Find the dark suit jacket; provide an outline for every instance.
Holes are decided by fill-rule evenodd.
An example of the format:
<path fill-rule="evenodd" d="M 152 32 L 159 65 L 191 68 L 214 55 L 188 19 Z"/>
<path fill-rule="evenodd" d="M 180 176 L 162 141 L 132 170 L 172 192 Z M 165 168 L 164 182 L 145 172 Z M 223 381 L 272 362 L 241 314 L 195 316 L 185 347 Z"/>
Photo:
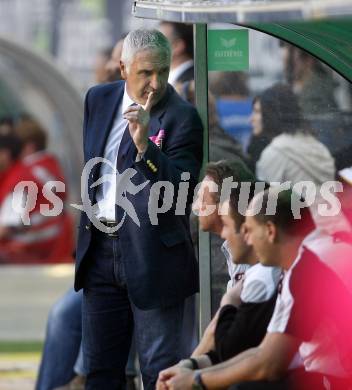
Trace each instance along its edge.
<path fill-rule="evenodd" d="M 176 81 L 181 83 L 189 81 L 194 80 L 194 67 L 192 64 L 192 66 L 188 68 L 181 74 L 179 76 Z"/>
<path fill-rule="evenodd" d="M 189 220 L 190 202 L 193 197 L 194 188 L 197 182 L 202 160 L 203 128 L 197 111 L 180 97 L 169 84 L 166 93 L 159 103 L 152 108 L 149 132 L 149 136 L 157 134 L 161 128 L 165 130 L 165 137 L 161 150 L 151 140 L 143 159 L 135 163 L 137 151 L 127 128 L 120 146 L 117 162 L 117 167 L 120 173 L 128 168 L 134 168 L 137 172 L 132 181 L 137 185 L 149 180 L 149 184 L 136 195 L 125 194 L 132 203 L 140 220 L 140 228 L 128 215 L 118 231 L 126 274 L 128 291 L 134 304 L 141 309 L 149 309 L 170 306 L 195 293 L 198 289 L 198 270 L 189 231 Z M 124 92 L 124 82 L 118 82 L 97 86 L 89 90 L 86 97 L 83 135 L 85 161 L 103 155 L 106 141 Z M 186 215 L 175 215 L 175 198 L 171 210 L 159 215 L 159 225 L 152 225 L 148 213 L 149 192 L 152 185 L 159 181 L 168 181 L 172 183 L 177 194 L 182 172 L 190 172 L 190 184 Z M 76 260 L 75 290 L 84 287 L 84 273 L 89 271 L 89 247 L 94 230 L 86 213 L 82 212 L 79 229 Z M 94 205 L 95 189 L 90 187 L 99 177 L 99 167 L 95 166 L 88 178 L 88 194 Z M 116 220 L 121 221 L 125 210 L 116 205 Z"/>

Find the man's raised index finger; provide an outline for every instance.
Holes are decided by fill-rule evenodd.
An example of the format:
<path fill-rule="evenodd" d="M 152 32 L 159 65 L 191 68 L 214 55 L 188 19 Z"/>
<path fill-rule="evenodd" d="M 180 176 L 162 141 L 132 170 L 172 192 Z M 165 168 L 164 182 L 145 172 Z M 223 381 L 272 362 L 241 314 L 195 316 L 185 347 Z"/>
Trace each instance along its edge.
<path fill-rule="evenodd" d="M 148 112 L 149 113 L 152 107 L 152 100 L 154 93 L 154 92 L 150 91 L 152 92 L 149 92 L 147 100 L 145 105 L 143 106 L 142 106 L 144 110 Z"/>

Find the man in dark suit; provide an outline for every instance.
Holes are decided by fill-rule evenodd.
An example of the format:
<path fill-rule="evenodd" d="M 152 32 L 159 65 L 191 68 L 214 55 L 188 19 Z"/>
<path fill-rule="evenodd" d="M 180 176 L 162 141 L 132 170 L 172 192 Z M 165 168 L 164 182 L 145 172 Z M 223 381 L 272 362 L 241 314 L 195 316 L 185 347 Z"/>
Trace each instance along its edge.
<path fill-rule="evenodd" d="M 97 86 L 88 91 L 85 103 L 84 132 L 84 153 L 86 162 L 92 164 L 92 169 L 82 179 L 88 189 L 79 229 L 76 263 L 75 290 L 84 289 L 82 313 L 83 321 L 83 347 L 87 372 L 87 389 L 122 389 L 124 384 L 124 372 L 134 326 L 137 347 L 145 389 L 153 389 L 160 370 L 177 362 L 180 357 L 181 334 L 184 300 L 198 290 L 197 266 L 191 241 L 188 222 L 191 198 L 201 166 L 203 130 L 199 116 L 193 107 L 181 99 L 167 81 L 169 72 L 171 52 L 167 38 L 157 30 L 136 30 L 128 34 L 124 42 L 121 60 L 121 74 L 125 81 Z M 184 211 L 180 213 L 176 197 L 181 187 L 189 184 L 189 197 L 185 196 Z M 169 211 L 158 214 L 157 224 L 151 216 L 159 208 Z M 160 205 L 170 199 L 170 188 L 175 189 L 168 208 Z M 87 205 L 87 199 L 95 206 Z"/>
<path fill-rule="evenodd" d="M 159 29 L 168 39 L 172 49 L 172 53 L 170 71 L 168 82 L 174 86 L 178 83 L 184 83 L 194 79 L 193 45 L 193 25 L 191 24 L 178 23 L 174 22 L 164 21 L 160 23 Z"/>

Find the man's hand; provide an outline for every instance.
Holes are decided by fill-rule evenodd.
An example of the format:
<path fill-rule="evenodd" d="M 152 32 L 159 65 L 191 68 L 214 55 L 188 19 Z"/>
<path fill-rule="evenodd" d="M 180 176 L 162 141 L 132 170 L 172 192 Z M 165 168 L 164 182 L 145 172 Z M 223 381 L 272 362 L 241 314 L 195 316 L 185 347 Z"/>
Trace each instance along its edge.
<path fill-rule="evenodd" d="M 240 298 L 243 286 L 243 282 L 244 280 L 242 279 L 232 288 L 226 293 L 224 295 L 222 298 L 220 305 L 221 307 L 227 305 L 232 305 L 237 307 L 241 304 L 241 300 Z"/>
<path fill-rule="evenodd" d="M 146 104 L 143 106 L 139 105 L 131 106 L 123 113 L 123 117 L 128 120 L 129 124 L 129 130 L 134 143 L 139 153 L 143 153 L 146 151 L 148 144 L 148 130 L 150 118 L 150 111 L 152 107 L 153 101 L 152 103 L 154 92 L 149 92 Z"/>
<path fill-rule="evenodd" d="M 174 366 L 160 372 L 156 387 L 156 390 L 191 390 L 193 383 L 194 371 L 180 367 Z"/>

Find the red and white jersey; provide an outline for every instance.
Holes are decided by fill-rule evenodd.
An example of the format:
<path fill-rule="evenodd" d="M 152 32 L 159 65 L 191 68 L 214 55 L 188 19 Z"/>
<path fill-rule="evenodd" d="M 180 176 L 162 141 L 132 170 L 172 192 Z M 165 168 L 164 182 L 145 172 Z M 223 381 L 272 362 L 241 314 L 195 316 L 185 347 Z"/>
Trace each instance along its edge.
<path fill-rule="evenodd" d="M 286 273 L 277 300 L 274 312 L 268 327 L 268 333 L 280 332 L 290 335 L 302 341 L 299 351 L 300 356 L 307 371 L 318 372 L 329 375 L 344 377 L 352 375 L 352 337 L 349 332 L 352 327 L 352 296 L 344 284 L 334 271 L 316 256 L 308 247 L 314 249 L 312 237 L 308 238 L 304 242 L 294 263 Z"/>

